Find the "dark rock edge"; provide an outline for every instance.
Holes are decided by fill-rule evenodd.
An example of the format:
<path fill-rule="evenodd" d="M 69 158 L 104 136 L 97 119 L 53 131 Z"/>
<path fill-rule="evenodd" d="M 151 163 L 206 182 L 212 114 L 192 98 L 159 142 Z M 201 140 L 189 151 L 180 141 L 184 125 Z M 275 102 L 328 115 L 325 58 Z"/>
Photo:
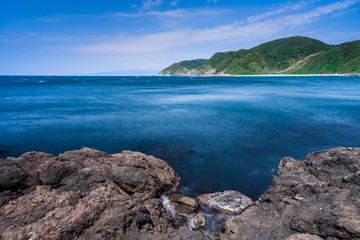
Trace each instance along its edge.
<path fill-rule="evenodd" d="M 191 230 L 185 226 L 175 226 L 172 214 L 165 210 L 160 199 L 161 195 L 174 192 L 179 182 L 179 177 L 171 167 L 163 160 L 137 152 L 126 151 L 111 155 L 94 149 L 84 148 L 80 150 L 66 152 L 56 157 L 50 154 L 38 152 L 28 152 L 17 158 L 0 159 L 0 239 L 7 239 L 322 239 L 360 239 L 360 148 L 337 148 L 308 154 L 302 162 L 288 157 L 282 159 L 279 165 L 279 169 L 270 186 L 254 205 L 247 208 L 240 214 L 232 217 L 225 222 L 220 233 L 213 235 Z"/>

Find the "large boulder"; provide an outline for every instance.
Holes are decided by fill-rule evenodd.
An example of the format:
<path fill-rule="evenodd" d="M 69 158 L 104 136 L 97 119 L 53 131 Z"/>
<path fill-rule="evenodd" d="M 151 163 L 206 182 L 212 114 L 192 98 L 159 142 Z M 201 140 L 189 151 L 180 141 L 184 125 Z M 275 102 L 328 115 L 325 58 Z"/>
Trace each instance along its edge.
<path fill-rule="evenodd" d="M 297 161 L 288 157 L 281 160 L 278 172 L 274 178 L 271 185 L 255 204 L 244 210 L 243 214 L 230 218 L 224 225 L 224 239 L 286 239 L 299 233 L 305 233 L 315 235 L 325 239 L 360 239 L 360 148 L 336 148 L 329 150 L 308 154 L 304 161 Z"/>
<path fill-rule="evenodd" d="M 120 154 L 116 154 L 112 155 L 113 159 L 107 162 L 107 171 L 116 184 L 130 195 L 137 197 L 158 197 L 165 192 L 170 190 L 174 185 L 178 179 L 177 175 L 171 167 L 163 160 L 137 152 L 128 151 L 124 151 Z"/>
<path fill-rule="evenodd" d="M 80 190 L 84 195 L 88 195 L 92 189 L 102 186 L 104 181 L 109 181 L 116 185 L 118 189 L 122 194 L 136 197 L 157 197 L 171 189 L 177 180 L 177 176 L 173 169 L 163 160 L 137 152 L 125 151 L 119 154 L 110 155 L 97 150 L 86 148 L 76 151 L 70 151 L 60 155 L 42 164 L 39 171 L 39 178 L 43 184 L 50 185 L 54 188 L 70 191 L 75 190 Z"/>
<path fill-rule="evenodd" d="M 23 154 L 17 158 L 10 157 L 6 159 L 0 159 L 0 206 L 1 206 L 11 200 L 15 199 L 20 196 L 35 190 L 35 188 L 40 182 L 37 175 L 37 170 L 40 164 L 45 162 L 55 156 L 50 154 L 39 152 L 30 152 Z"/>

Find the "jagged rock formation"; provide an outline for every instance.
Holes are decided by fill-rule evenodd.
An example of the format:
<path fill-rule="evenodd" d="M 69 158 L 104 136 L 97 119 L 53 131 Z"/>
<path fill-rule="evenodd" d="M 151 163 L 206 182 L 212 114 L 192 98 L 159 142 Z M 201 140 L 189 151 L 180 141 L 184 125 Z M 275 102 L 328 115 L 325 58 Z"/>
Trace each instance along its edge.
<path fill-rule="evenodd" d="M 221 233 L 205 235 L 202 231 L 191 231 L 188 226 L 176 225 L 172 214 L 164 208 L 160 195 L 167 193 L 171 194 L 178 181 L 178 177 L 174 170 L 162 160 L 136 152 L 125 151 L 119 154 L 110 155 L 93 149 L 84 148 L 78 151 L 70 151 L 56 157 L 45 153 L 32 152 L 24 154 L 17 158 L 8 158 L 0 161 L 0 239 L 250 239 L 325 239 L 329 240 L 340 239 L 360 239 L 360 148 L 339 148 L 308 154 L 304 161 L 297 161 L 288 157 L 281 160 L 278 172 L 269 188 L 256 203 L 246 208 L 238 215 L 233 216 L 224 222 Z M 197 208 L 196 200 L 179 195 L 172 195 L 171 200 L 179 204 L 188 205 Z M 202 229 L 208 224 L 203 216 L 195 212 L 191 222 L 195 229 Z"/>
<path fill-rule="evenodd" d="M 225 233 L 232 238 L 237 239 L 287 239 L 291 234 L 304 233 L 316 235 L 326 239 L 360 239 L 360 148 L 337 148 L 329 150 L 308 154 L 306 158 L 300 162 L 288 157 L 281 160 L 278 172 L 274 178 L 271 185 L 254 205 L 244 210 L 242 214 L 229 219 L 224 226 Z"/>
<path fill-rule="evenodd" d="M 55 157 L 49 154 L 33 152 L 24 154 L 17 158 L 8 158 L 0 161 L 0 202 L 2 206 L 0 210 L 0 239 L 170 239 L 203 239 L 204 235 L 200 232 L 191 231 L 186 227 L 174 228 L 172 215 L 162 207 L 162 202 L 158 197 L 171 189 L 176 183 L 178 177 L 172 168 L 162 160 L 136 152 L 125 151 L 120 154 L 111 155 L 92 149 L 84 148 L 78 151 L 70 151 Z"/>

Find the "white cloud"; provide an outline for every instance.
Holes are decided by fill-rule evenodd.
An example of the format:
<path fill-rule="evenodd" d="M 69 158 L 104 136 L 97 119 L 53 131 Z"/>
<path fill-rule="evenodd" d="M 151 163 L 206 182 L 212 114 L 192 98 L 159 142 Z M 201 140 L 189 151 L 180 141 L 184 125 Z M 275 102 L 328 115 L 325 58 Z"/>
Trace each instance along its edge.
<path fill-rule="evenodd" d="M 123 39 L 125 38 L 118 39 L 108 43 L 91 45 L 72 49 L 83 52 L 103 53 L 140 52 L 155 51 L 177 46 L 215 41 L 238 38 L 245 38 L 250 36 L 253 38 L 266 35 L 270 35 L 278 31 L 275 25 L 270 28 L 263 23 L 258 23 L 246 26 L 242 26 L 235 22 L 233 25 L 224 25 L 213 28 L 199 29 L 188 29 L 151 34 L 138 37 Z"/>
<path fill-rule="evenodd" d="M 346 14 L 354 12 L 359 10 L 359 8 L 352 8 L 354 9 L 350 9 L 345 11 L 338 12 L 331 15 L 332 18 L 340 17 L 341 16 L 346 15 Z"/>
<path fill-rule="evenodd" d="M 171 0 L 169 3 L 169 0 L 142 0 L 142 5 L 141 9 L 138 10 L 142 11 L 146 11 L 163 4 L 168 3 L 168 4 L 173 6 L 177 6 L 177 4 L 181 1 L 179 0 Z"/>
<path fill-rule="evenodd" d="M 142 3 L 142 9 L 140 10 L 147 10 L 152 8 L 156 6 L 158 6 L 164 3 L 164 0 L 143 0 Z"/>
<path fill-rule="evenodd" d="M 170 2 L 170 5 L 177 6 L 177 4 L 181 1 L 179 0 L 172 0 L 174 1 Z"/>
<path fill-rule="evenodd" d="M 313 22 L 317 21 L 320 17 L 333 13 L 337 11 L 343 10 L 359 2 L 360 2 L 360 0 L 347 0 L 345 1 L 341 1 L 337 2 L 327 5 L 315 8 L 315 9 L 309 12 L 297 14 L 288 15 L 279 19 L 278 18 L 278 22 L 282 24 L 286 24 L 294 26 L 299 26 L 307 24 Z"/>
<path fill-rule="evenodd" d="M 247 18 L 253 20 L 246 23 L 246 24 L 235 22 L 232 24 L 217 26 L 212 28 L 198 29 L 191 29 L 191 28 L 143 35 L 141 36 L 125 38 L 123 37 L 115 37 L 109 42 L 73 48 L 73 50 L 84 52 L 101 53 L 143 52 L 147 52 L 156 51 L 172 47 L 184 45 L 220 41 L 239 41 L 239 39 L 255 40 L 261 38 L 268 37 L 281 32 L 286 32 L 287 28 L 302 26 L 317 21 L 320 17 L 334 13 L 348 8 L 359 2 L 360 0 L 345 0 L 322 6 L 306 12 L 291 14 L 270 18 L 270 15 L 275 15 L 279 13 L 268 13 L 264 18 L 259 15 Z M 173 11 L 175 12 L 166 12 L 166 14 L 178 14 L 182 12 Z"/>
<path fill-rule="evenodd" d="M 107 15 L 104 16 L 109 17 L 126 17 L 131 18 L 149 16 L 159 17 L 182 18 L 206 17 L 212 16 L 212 17 L 221 15 L 234 14 L 235 11 L 226 9 L 183 9 L 179 8 L 174 10 L 161 11 L 157 11 L 153 10 L 144 12 L 130 13 L 118 12 Z M 93 16 L 96 17 L 100 17 L 97 15 Z"/>
<path fill-rule="evenodd" d="M 258 15 L 250 16 L 247 19 L 247 21 L 251 23 L 266 19 L 272 17 L 279 15 L 282 13 L 287 12 L 293 10 L 297 10 L 305 6 L 306 4 L 305 2 L 301 2 L 298 4 L 290 4 L 281 8 L 278 8 L 275 10 L 270 11 L 259 14 Z"/>

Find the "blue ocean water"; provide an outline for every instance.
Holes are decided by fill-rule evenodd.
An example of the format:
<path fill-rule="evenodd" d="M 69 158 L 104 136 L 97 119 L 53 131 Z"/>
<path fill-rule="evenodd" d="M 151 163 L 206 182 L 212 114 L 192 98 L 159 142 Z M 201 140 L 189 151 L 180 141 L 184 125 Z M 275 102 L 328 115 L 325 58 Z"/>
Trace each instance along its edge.
<path fill-rule="evenodd" d="M 290 156 L 300 160 L 309 152 L 340 146 L 356 147 L 360 145 L 360 77 L 170 77 L 53 77 L 21 76 L 0 76 L 0 158 L 19 155 L 28 151 L 41 151 L 56 154 L 86 146 L 115 154 L 125 149 L 140 151 L 166 160 L 179 174 L 183 179 L 181 191 L 194 196 L 201 193 L 235 189 L 255 199 L 263 193 L 272 181 L 281 157 Z"/>

